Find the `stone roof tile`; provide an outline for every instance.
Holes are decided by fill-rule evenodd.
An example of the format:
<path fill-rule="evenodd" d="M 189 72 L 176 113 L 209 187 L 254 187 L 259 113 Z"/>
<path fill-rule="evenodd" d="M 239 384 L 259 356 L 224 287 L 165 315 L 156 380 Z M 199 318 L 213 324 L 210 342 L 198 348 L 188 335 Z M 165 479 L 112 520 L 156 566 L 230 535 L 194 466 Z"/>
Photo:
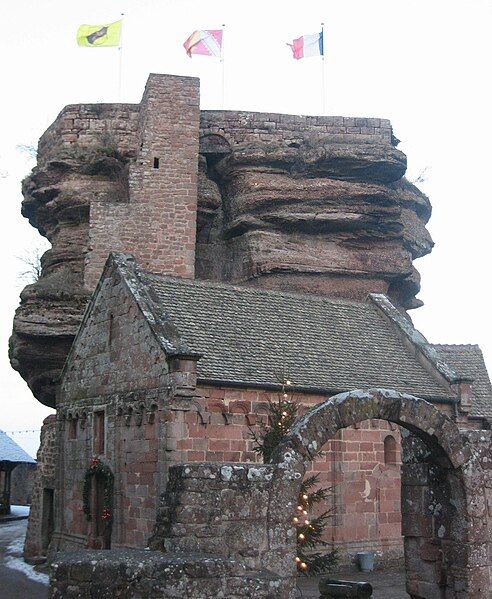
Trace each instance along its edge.
<path fill-rule="evenodd" d="M 143 277 L 156 293 L 161 309 L 176 327 L 184 346 L 203 355 L 197 365 L 200 380 L 261 386 L 277 384 L 283 375 L 292 380 L 294 385 L 307 389 L 325 390 L 330 393 L 360 388 L 383 387 L 416 395 L 426 399 L 449 399 L 453 396 L 450 387 L 432 374 L 432 369 L 426 368 L 395 328 L 374 303 L 331 299 L 309 295 L 268 291 L 222 284 L 147 274 Z"/>

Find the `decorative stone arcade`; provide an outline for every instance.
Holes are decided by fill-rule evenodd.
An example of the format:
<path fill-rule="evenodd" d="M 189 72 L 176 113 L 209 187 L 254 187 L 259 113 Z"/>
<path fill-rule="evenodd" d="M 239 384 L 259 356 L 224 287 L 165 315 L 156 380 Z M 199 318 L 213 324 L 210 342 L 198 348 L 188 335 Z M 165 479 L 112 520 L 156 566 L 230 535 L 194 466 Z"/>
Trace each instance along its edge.
<path fill-rule="evenodd" d="M 60 555 L 53 568 L 51 598 L 81 599 L 97 597 L 210 599 L 220 596 L 236 599 L 252 597 L 267 599 L 293 599 L 295 575 L 295 540 L 292 517 L 306 465 L 340 429 L 370 419 L 383 419 L 397 424 L 410 432 L 405 438 L 402 484 L 402 510 L 406 565 L 407 589 L 412 599 L 492 599 L 488 557 L 492 550 L 492 439 L 490 431 L 460 431 L 454 422 L 425 400 L 393 391 L 377 389 L 340 394 L 315 407 L 297 421 L 276 453 L 272 464 L 187 463 L 171 466 L 167 489 L 162 498 L 151 546 L 154 551 L 87 551 Z"/>

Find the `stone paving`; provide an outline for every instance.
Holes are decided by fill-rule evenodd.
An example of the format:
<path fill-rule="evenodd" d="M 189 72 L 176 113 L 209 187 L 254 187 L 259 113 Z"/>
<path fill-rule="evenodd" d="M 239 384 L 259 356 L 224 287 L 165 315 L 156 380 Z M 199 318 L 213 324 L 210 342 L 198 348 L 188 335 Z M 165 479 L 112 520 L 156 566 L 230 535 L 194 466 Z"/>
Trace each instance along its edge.
<path fill-rule="evenodd" d="M 373 587 L 374 591 L 372 597 L 374 599 L 409 599 L 409 595 L 405 592 L 405 571 L 403 566 L 399 566 L 367 573 L 359 572 L 353 569 L 344 569 L 337 572 L 330 577 L 340 579 L 369 582 Z M 299 579 L 297 593 L 296 595 L 298 599 L 319 599 L 319 594 L 318 587 L 319 577 Z"/>

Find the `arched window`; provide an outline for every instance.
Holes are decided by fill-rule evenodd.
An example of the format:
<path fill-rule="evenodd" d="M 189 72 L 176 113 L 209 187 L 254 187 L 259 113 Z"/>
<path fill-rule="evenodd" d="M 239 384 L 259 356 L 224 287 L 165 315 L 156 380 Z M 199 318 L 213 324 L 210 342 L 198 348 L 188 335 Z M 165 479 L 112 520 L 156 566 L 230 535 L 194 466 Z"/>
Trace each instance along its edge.
<path fill-rule="evenodd" d="M 397 443 L 394 437 L 389 435 L 384 438 L 384 460 L 386 465 L 394 465 L 398 463 L 398 452 Z"/>

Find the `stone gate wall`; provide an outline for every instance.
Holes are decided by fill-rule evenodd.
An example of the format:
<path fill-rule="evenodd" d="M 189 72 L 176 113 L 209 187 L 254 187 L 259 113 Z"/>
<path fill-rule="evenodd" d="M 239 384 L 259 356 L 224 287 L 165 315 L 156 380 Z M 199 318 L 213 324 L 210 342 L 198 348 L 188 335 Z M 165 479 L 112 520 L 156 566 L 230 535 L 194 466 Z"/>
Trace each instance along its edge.
<path fill-rule="evenodd" d="M 117 593 L 126 599 L 164 597 L 206 599 L 227 589 L 226 596 L 235 599 L 253 596 L 266 599 L 293 599 L 295 536 L 290 516 L 295 503 L 306 458 L 314 448 L 313 437 L 298 438 L 300 427 L 294 428 L 290 444 L 286 442 L 274 465 L 192 463 L 171 467 L 170 485 L 162 500 L 153 540 L 154 552 L 89 552 L 60 555 L 53 568 L 51 598 L 88 599 L 96 591 Z M 407 467 L 404 483 L 404 500 L 409 508 L 404 512 L 407 540 L 412 541 L 406 546 L 407 589 L 412 599 L 491 599 L 492 593 L 489 576 L 489 556 L 492 527 L 492 512 L 488 500 L 492 483 L 489 466 L 492 446 L 492 433 L 483 431 L 467 431 L 457 437 L 451 422 L 444 418 L 433 418 L 430 428 L 438 423 L 450 433 L 449 444 L 444 448 L 438 444 L 430 462 L 416 462 Z M 356 416 L 351 405 L 342 407 L 346 424 Z M 419 434 L 413 416 L 404 424 Z M 310 433 L 321 430 L 319 421 Z M 333 422 L 333 428 L 343 425 L 343 421 Z M 436 430 L 438 439 L 442 439 L 441 432 Z"/>
<path fill-rule="evenodd" d="M 49 507 L 46 503 L 45 489 L 54 490 L 57 459 L 56 430 L 56 415 L 49 415 L 43 422 L 40 439 L 40 446 L 36 457 L 37 463 L 32 493 L 32 499 L 24 548 L 24 557 L 29 558 L 37 556 L 46 555 L 50 539 L 48 536 L 50 531 L 46 530 Z"/>
<path fill-rule="evenodd" d="M 155 531 L 150 544 L 151 548 L 167 552 L 198 552 L 218 555 L 239 560 L 250 569 L 261 570 L 265 554 L 269 548 L 269 537 L 266 525 L 269 515 L 269 493 L 274 469 L 272 465 L 236 463 L 189 463 L 171 466 L 167 487 L 158 510 Z"/>
<path fill-rule="evenodd" d="M 394 437 L 399 448 L 400 438 L 399 427 L 379 419 L 359 423 L 338 432 L 333 440 L 328 441 L 308 468 L 309 473 L 319 474 L 319 486 L 332 489 L 329 500 L 322 507 L 331 511 L 332 515 L 325 530 L 325 540 L 339 548 L 342 562 L 350 563 L 359 550 L 372 550 L 377 553 L 379 562 L 403 557 L 403 543 L 401 534 L 399 449 L 394 464 L 385 464 L 384 441 L 387 436 Z M 181 406 L 171 409 L 167 417 L 167 455 L 170 463 L 205 462 L 258 462 L 259 456 L 253 451 L 254 443 L 250 433 L 261 420 L 265 420 L 268 409 L 268 401 L 278 401 L 278 393 L 273 391 L 245 390 L 222 387 L 198 386 L 198 404 L 191 409 Z M 325 396 L 310 394 L 296 394 L 300 415 L 324 401 Z"/>

